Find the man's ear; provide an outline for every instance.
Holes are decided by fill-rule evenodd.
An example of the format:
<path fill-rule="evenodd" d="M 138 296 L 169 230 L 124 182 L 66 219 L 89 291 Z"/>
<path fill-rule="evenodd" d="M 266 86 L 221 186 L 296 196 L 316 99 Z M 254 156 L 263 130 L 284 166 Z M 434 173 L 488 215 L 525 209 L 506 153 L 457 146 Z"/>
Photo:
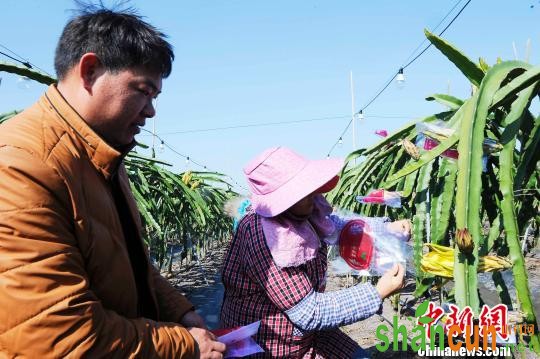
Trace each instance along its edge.
<path fill-rule="evenodd" d="M 102 71 L 102 65 L 98 57 L 95 53 L 86 53 L 80 58 L 79 65 L 79 77 L 81 80 L 85 89 L 92 94 L 92 87 Z"/>

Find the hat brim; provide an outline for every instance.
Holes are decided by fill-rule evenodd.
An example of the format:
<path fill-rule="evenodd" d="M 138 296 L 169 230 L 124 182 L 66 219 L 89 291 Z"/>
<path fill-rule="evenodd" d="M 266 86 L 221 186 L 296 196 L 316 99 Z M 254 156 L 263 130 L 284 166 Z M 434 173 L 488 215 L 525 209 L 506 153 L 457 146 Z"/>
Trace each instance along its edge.
<path fill-rule="evenodd" d="M 325 159 L 323 160 L 315 160 L 311 161 L 295 176 L 276 190 L 270 193 L 262 195 L 252 194 L 251 197 L 252 206 L 256 213 L 264 217 L 273 217 L 282 213 L 299 201 L 310 194 L 316 191 L 335 177 L 343 167 L 344 163 L 342 159 Z"/>
<path fill-rule="evenodd" d="M 339 175 L 336 175 L 329 181 L 315 191 L 317 193 L 326 193 L 330 191 L 336 187 L 339 181 Z"/>

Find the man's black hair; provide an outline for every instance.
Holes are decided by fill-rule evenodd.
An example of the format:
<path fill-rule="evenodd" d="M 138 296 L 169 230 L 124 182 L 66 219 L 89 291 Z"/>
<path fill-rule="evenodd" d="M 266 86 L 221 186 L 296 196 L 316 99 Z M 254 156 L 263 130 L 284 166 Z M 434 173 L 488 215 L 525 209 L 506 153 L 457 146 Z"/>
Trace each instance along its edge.
<path fill-rule="evenodd" d="M 142 67 L 150 71 L 161 74 L 163 78 L 168 77 L 171 72 L 174 55 L 171 45 L 165 40 L 167 36 L 145 21 L 131 10 L 117 11 L 89 6 L 79 12 L 79 15 L 71 19 L 65 27 L 58 43 L 55 55 L 55 69 L 59 80 L 63 79 L 72 67 L 78 63 L 83 54 L 91 52 L 96 54 L 105 68 L 111 72 L 136 67 Z"/>

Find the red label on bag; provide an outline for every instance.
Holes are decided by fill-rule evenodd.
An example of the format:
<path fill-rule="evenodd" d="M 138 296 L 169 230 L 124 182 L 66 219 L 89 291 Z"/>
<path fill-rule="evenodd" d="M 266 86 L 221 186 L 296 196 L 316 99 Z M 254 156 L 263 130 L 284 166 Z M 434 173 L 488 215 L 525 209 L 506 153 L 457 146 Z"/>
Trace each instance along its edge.
<path fill-rule="evenodd" d="M 423 148 L 428 151 L 433 149 L 439 145 L 439 141 L 426 137 L 425 139 Z M 458 159 L 459 155 L 457 150 L 452 148 L 450 148 L 441 153 L 441 157 L 442 156 L 454 159 Z"/>
<path fill-rule="evenodd" d="M 373 240 L 371 236 L 365 232 L 370 230 L 364 220 L 356 219 L 348 222 L 341 231 L 339 243 L 339 249 L 340 255 L 351 268 L 359 270 L 368 269 L 370 264 L 373 253 Z"/>

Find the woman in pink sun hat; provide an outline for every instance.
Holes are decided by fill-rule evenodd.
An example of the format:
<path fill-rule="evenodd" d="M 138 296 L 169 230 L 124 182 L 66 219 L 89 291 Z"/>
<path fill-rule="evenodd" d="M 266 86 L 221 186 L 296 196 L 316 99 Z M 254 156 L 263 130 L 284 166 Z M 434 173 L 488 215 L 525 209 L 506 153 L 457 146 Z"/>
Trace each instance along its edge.
<path fill-rule="evenodd" d="M 266 149 L 243 169 L 250 188 L 251 209 L 240 221 L 225 258 L 222 276 L 225 291 L 221 314 L 221 322 L 224 327 L 242 326 L 260 320 L 261 324 L 255 339 L 265 352 L 253 357 L 320 358 L 362 358 L 366 355 L 359 345 L 338 328 L 366 318 L 378 312 L 383 299 L 403 286 L 404 266 L 396 265 L 382 276 L 375 287 L 368 283 L 336 291 L 325 293 L 327 262 L 327 246 L 336 242 L 339 235 L 340 220 L 331 215 L 332 209 L 322 194 L 329 191 L 337 185 L 339 179 L 337 175 L 343 166 L 343 161 L 337 159 L 309 160 L 285 147 Z M 388 223 L 378 218 L 363 218 L 373 230 L 410 229 L 408 220 Z"/>

